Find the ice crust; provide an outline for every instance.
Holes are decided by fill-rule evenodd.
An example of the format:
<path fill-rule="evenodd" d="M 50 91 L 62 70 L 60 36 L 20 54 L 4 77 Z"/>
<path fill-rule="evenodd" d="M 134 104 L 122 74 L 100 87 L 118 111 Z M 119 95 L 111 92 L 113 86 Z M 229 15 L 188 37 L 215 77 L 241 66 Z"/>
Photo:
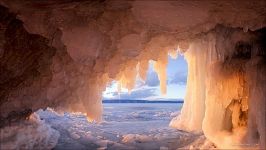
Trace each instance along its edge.
<path fill-rule="evenodd" d="M 59 115 L 51 109 L 37 111 L 37 114 L 51 126 L 59 131 L 61 135 L 55 148 L 53 149 L 63 149 L 66 147 L 69 149 L 106 149 L 110 150 L 115 149 L 115 150 L 134 149 L 144 149 L 148 150 L 161 148 L 170 150 L 180 148 L 188 145 L 199 137 L 199 135 L 178 130 L 169 127 L 168 124 L 170 119 L 177 114 L 176 110 L 180 110 L 183 104 L 142 104 L 136 103 L 134 104 L 103 104 L 104 108 L 104 112 L 103 116 L 104 122 L 100 123 L 88 123 L 84 114 L 64 113 L 64 115 Z"/>

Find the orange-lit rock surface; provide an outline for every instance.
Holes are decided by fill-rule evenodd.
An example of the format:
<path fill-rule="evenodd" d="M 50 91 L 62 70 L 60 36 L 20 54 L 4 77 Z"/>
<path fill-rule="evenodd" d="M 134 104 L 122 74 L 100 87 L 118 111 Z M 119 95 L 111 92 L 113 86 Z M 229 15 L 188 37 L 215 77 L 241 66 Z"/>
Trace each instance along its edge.
<path fill-rule="evenodd" d="M 35 111 L 41 108 L 52 107 L 59 111 L 81 112 L 88 115 L 89 120 L 100 121 L 102 112 L 101 96 L 106 84 L 113 80 L 119 81 L 120 85 L 130 90 L 134 87 L 136 74 L 144 80 L 149 60 L 155 60 L 155 69 L 158 74 L 162 93 L 167 92 L 166 85 L 167 79 L 166 74 L 167 56 L 169 52 L 173 57 L 178 53 L 184 54 L 189 66 L 187 94 L 181 116 L 173 120 L 170 125 L 191 131 L 203 131 L 206 136 L 219 147 L 223 145 L 229 146 L 247 143 L 259 143 L 260 147 L 265 148 L 265 94 L 266 87 L 265 66 L 265 46 L 266 4 L 265 0 L 249 1 L 229 1 L 223 0 L 209 1 L 81 1 L 75 0 L 71 1 L 61 0 L 43 1 L 25 0 L 0 0 L 0 99 L 1 126 L 6 126 L 10 120 L 18 120 L 25 110 Z M 232 139 L 237 143 L 228 143 Z M 236 136 L 239 132 L 244 137 Z"/>

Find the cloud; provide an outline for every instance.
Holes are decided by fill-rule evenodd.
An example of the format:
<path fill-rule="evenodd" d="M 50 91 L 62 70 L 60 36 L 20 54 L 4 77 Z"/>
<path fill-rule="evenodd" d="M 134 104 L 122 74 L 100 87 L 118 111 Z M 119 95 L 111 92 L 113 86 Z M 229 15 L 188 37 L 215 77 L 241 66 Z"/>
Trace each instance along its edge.
<path fill-rule="evenodd" d="M 183 98 L 184 96 L 186 84 L 187 76 L 187 66 L 186 62 L 183 57 L 179 57 L 178 59 L 169 59 L 169 63 L 167 69 L 167 95 L 161 95 L 160 90 L 160 82 L 157 74 L 154 70 L 151 62 L 149 68 L 147 72 L 147 78 L 145 82 L 137 76 L 136 79 L 136 83 L 134 88 L 131 93 L 132 94 L 127 93 L 127 90 L 122 88 L 122 91 L 119 96 L 119 94 L 117 91 L 117 82 L 113 82 L 109 85 L 107 86 L 107 90 L 103 93 L 104 99 L 119 99 L 117 98 L 126 99 L 152 99 L 163 98 L 167 99 L 178 98 Z"/>
<path fill-rule="evenodd" d="M 169 84 L 186 84 L 187 80 L 187 73 L 185 72 L 177 72 L 177 74 L 176 72 L 172 78 L 171 78 L 169 83 L 167 84 L 171 83 Z"/>
<path fill-rule="evenodd" d="M 158 86 L 160 83 L 158 76 L 156 72 L 152 71 L 153 72 L 148 72 L 148 75 L 145 83 L 147 86 L 154 87 Z"/>
<path fill-rule="evenodd" d="M 158 95 L 156 94 L 155 93 L 156 89 L 150 88 L 146 88 L 148 89 L 142 89 L 133 91 L 129 94 L 130 93 L 121 93 L 120 98 L 123 99 L 142 99 L 148 97 Z"/>
<path fill-rule="evenodd" d="M 153 88 L 145 86 L 146 87 L 142 87 L 138 89 L 133 90 L 131 93 L 125 92 L 120 93 L 120 97 L 118 92 L 113 92 L 112 95 L 112 99 L 119 99 L 117 98 L 124 99 L 144 99 L 148 97 L 155 96 L 157 95 L 156 90 L 156 88 Z M 106 96 L 104 99 L 108 99 Z"/>

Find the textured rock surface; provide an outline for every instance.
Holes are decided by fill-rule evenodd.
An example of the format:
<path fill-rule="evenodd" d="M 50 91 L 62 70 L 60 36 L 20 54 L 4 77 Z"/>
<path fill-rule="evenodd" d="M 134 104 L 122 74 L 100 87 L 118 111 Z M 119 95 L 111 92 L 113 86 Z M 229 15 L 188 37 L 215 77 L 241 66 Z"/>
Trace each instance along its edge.
<path fill-rule="evenodd" d="M 191 130 L 201 130 L 203 118 L 208 110 L 211 115 L 213 110 L 205 109 L 205 102 L 216 102 L 218 97 L 223 97 L 219 92 L 232 85 L 252 88 L 249 99 L 254 99 L 257 103 L 248 102 L 253 113 L 249 113 L 259 124 L 252 124 L 252 120 L 247 120 L 257 129 L 261 133 L 265 132 L 265 119 L 256 119 L 266 117 L 262 114 L 265 109 L 265 95 L 260 95 L 265 89 L 265 79 L 263 75 L 265 68 L 265 45 L 257 43 L 265 43 L 259 34 L 265 34 L 266 18 L 266 0 L 248 1 L 193 1 L 96 1 L 62 0 L 41 1 L 27 0 L 23 1 L 17 0 L 0 0 L 0 64 L 0 109 L 2 122 L 25 116 L 40 108 L 52 107 L 58 110 L 77 111 L 87 114 L 89 120 L 101 120 L 102 109 L 101 104 L 101 95 L 107 83 L 114 79 L 120 82 L 121 86 L 131 89 L 135 82 L 135 77 L 138 73 L 144 79 L 149 59 L 156 60 L 156 70 L 161 81 L 161 89 L 163 93 L 167 91 L 165 87 L 166 82 L 165 69 L 168 51 L 174 54 L 176 49 L 185 54 L 193 71 L 187 82 L 198 86 L 188 88 L 187 99 L 192 99 L 191 103 L 199 113 L 192 112 L 193 108 L 189 107 L 190 103 L 186 102 L 184 108 L 190 109 L 187 117 L 191 120 L 185 121 Z M 212 70 L 206 65 L 215 63 L 225 64 L 214 66 L 220 74 L 212 78 Z M 235 98 L 237 91 L 224 96 L 232 95 L 230 99 L 224 100 L 225 105 L 220 109 L 223 113 L 227 105 Z M 231 79 L 228 84 L 220 89 L 216 87 L 215 80 L 224 85 L 226 75 Z M 199 74 L 197 70 L 206 71 L 202 76 L 195 76 L 197 80 L 191 76 Z M 253 45 L 242 41 L 254 42 L 257 47 L 249 47 Z M 256 130 L 249 130 L 251 135 L 256 136 Z M 257 113 L 253 110 L 259 107 L 263 108 Z M 193 94 L 194 92 L 201 94 L 199 98 Z M 140 62 L 138 70 L 135 66 Z M 199 39 L 200 47 L 196 44 Z M 226 70 L 220 66 L 227 66 Z M 215 141 L 212 136 L 207 137 Z M 258 38 L 262 41 L 253 41 Z M 242 67 L 246 64 L 251 67 Z M 206 79 L 208 84 L 204 85 Z M 239 71 L 244 69 L 244 73 Z M 256 80 L 252 76 L 257 76 Z M 209 89 L 219 89 L 214 91 Z M 203 94 L 206 90 L 207 95 Z M 211 41 L 215 39 L 220 41 Z M 204 52 L 214 50 L 213 52 Z"/>
<path fill-rule="evenodd" d="M 43 106 L 45 107 L 49 106 L 45 102 L 47 98 L 41 95 L 45 95 L 46 91 L 43 89 L 47 89 L 48 85 L 51 80 L 52 72 L 50 69 L 50 65 L 52 64 L 52 58 L 55 54 L 56 50 L 48 45 L 49 41 L 45 38 L 41 36 L 28 33 L 23 27 L 22 22 L 16 19 L 14 14 L 9 13 L 6 8 L 0 7 L 1 13 L 0 21 L 1 27 L 1 42 L 0 81 L 0 104 L 1 116 L 7 116 L 9 112 L 11 116 L 15 114 L 17 110 L 18 112 L 30 109 L 34 111 L 38 109 Z"/>

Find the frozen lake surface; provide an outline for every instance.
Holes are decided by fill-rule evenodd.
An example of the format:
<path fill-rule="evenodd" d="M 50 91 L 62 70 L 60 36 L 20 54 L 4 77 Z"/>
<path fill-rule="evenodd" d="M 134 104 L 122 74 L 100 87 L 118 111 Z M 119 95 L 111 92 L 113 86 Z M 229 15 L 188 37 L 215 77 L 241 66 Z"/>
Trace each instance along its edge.
<path fill-rule="evenodd" d="M 84 115 L 65 113 L 64 115 L 60 115 L 50 110 L 42 111 L 38 111 L 38 113 L 43 120 L 47 123 L 60 132 L 60 137 L 56 146 L 54 149 L 80 149 L 78 150 L 85 149 L 91 150 L 96 149 L 167 149 L 177 149 L 188 145 L 201 136 L 199 135 L 189 133 L 175 129 L 169 127 L 169 123 L 172 118 L 179 114 L 182 104 L 178 103 L 116 103 L 112 104 L 104 104 L 103 123 L 89 123 Z"/>

